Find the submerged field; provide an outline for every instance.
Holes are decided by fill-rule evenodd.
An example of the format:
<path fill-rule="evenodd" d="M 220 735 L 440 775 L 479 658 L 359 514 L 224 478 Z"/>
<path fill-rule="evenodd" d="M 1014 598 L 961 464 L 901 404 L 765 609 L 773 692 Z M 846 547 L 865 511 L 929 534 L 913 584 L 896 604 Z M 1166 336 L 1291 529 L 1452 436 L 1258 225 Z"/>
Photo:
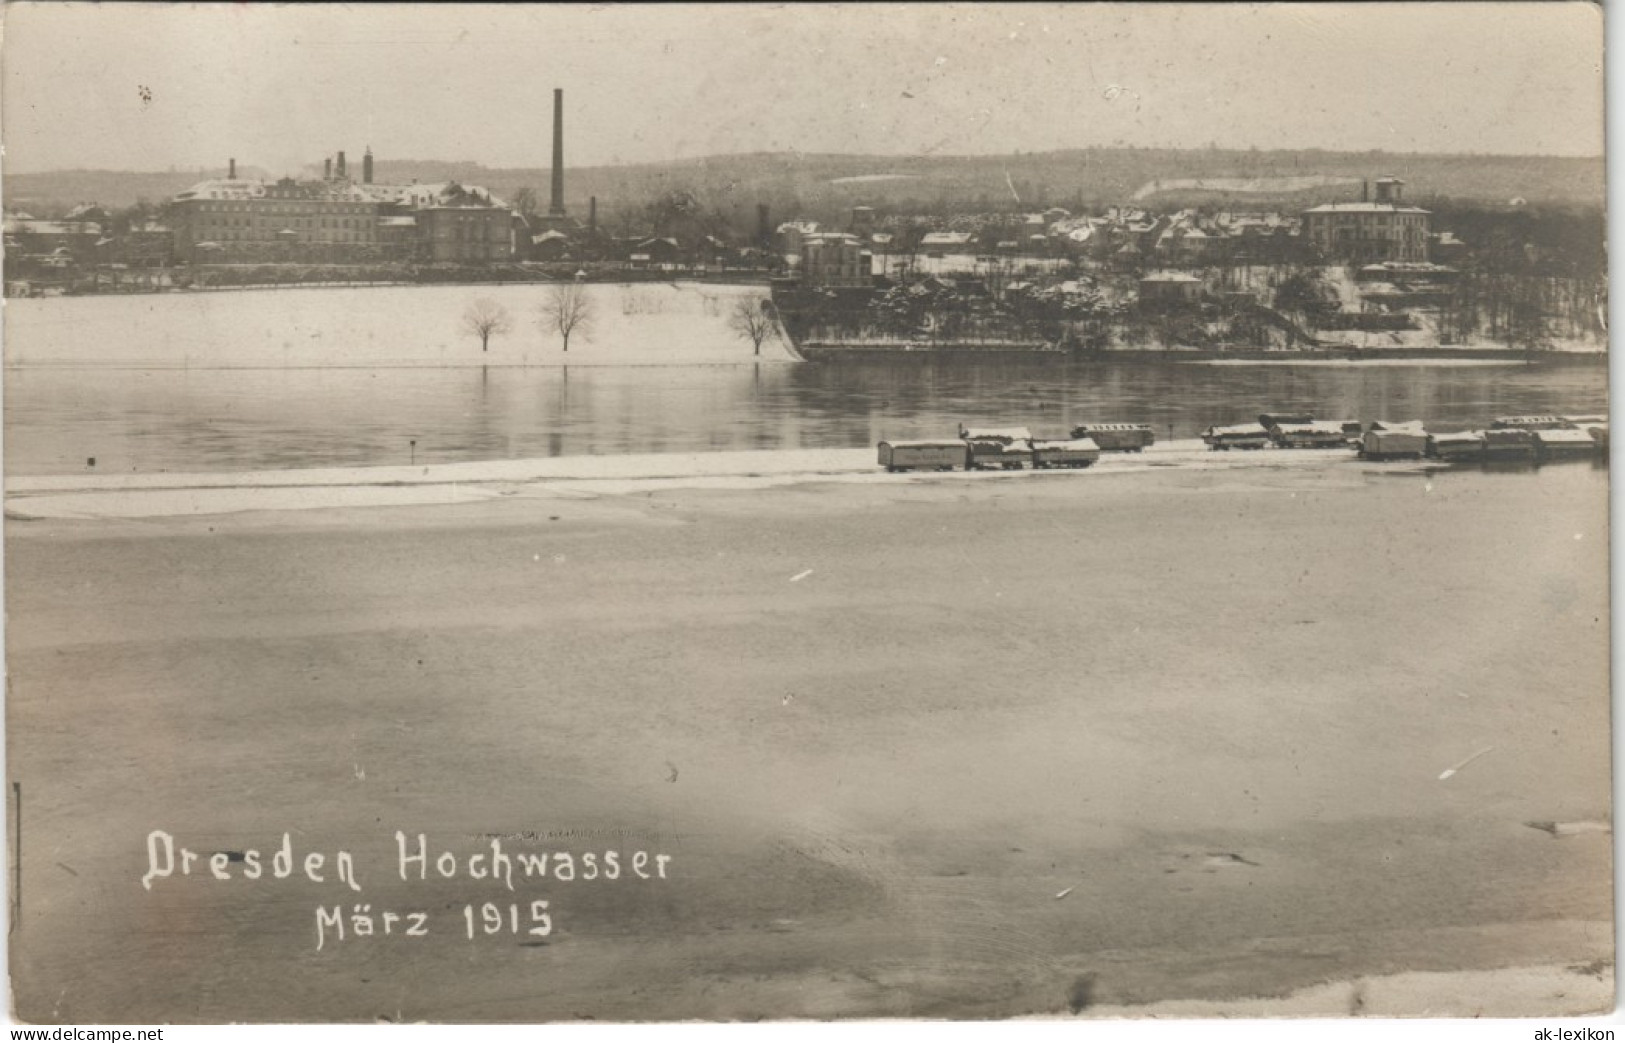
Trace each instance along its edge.
<path fill-rule="evenodd" d="M 8 367 L 107 367 L 167 369 L 564 366 L 732 364 L 791 359 L 776 337 L 763 344 L 761 357 L 727 325 L 737 301 L 766 299 L 765 286 L 675 283 L 588 284 L 589 317 L 572 335 L 568 351 L 543 311 L 552 291 L 548 284 L 279 289 L 71 298 L 16 299 L 7 302 L 5 362 Z M 470 302 L 489 299 L 507 312 L 511 330 L 492 336 L 487 347 L 463 328 L 462 317 Z"/>
<path fill-rule="evenodd" d="M 1606 974 L 1613 954 L 1609 774 L 1606 474 L 1582 464 L 1511 475 L 1346 466 L 831 484 L 740 491 L 676 489 L 519 497 L 462 505 L 7 524 L 10 778 L 21 785 L 21 905 L 12 957 L 17 1016 L 32 1021 L 647 1019 L 864 1016 L 993 1017 L 1269 995 L 1372 975 L 1549 965 L 1561 976 Z M 325 879 L 211 878 L 209 853 L 275 852 L 287 832 L 295 859 L 326 854 Z M 466 870 L 496 839 L 507 854 L 570 852 L 576 877 L 495 884 Z M 316 910 L 421 911 L 430 934 L 335 938 Z M 191 875 L 143 880 L 152 829 L 203 854 Z M 400 879 L 397 830 L 458 862 L 455 878 Z M 1541 984 L 1522 1014 L 1559 1013 L 1587 1003 Z M 1473 1014 L 1471 998 L 1427 996 L 1408 1012 Z M 627 872 L 637 851 L 668 855 L 666 879 Z M 359 893 L 334 879 L 337 851 L 353 854 Z M 551 934 L 529 935 L 534 900 L 550 902 Z M 498 906 L 499 930 L 485 934 L 484 902 Z"/>

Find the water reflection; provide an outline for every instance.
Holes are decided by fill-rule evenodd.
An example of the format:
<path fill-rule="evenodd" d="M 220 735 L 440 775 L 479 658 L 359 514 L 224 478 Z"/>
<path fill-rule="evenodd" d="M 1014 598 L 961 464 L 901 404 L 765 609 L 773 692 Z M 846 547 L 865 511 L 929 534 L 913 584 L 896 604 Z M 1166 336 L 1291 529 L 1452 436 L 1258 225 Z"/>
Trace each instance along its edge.
<path fill-rule="evenodd" d="M 960 422 L 1028 425 L 1041 435 L 1061 435 L 1083 421 L 1130 420 L 1153 423 L 1160 438 L 1194 437 L 1207 425 L 1251 420 L 1263 410 L 1303 410 L 1325 417 L 1419 419 L 1443 428 L 1478 426 L 1499 413 L 1606 412 L 1606 369 L 1599 365 L 1460 367 L 1225 367 L 1167 363 L 1095 363 L 1033 358 L 983 361 L 908 359 L 799 365 L 545 368 L 205 370 L 13 369 L 6 374 L 6 463 L 11 474 L 78 473 L 96 456 L 99 471 L 192 471 L 405 463 L 415 439 L 418 463 L 616 453 L 870 446 L 881 438 L 949 436 Z"/>

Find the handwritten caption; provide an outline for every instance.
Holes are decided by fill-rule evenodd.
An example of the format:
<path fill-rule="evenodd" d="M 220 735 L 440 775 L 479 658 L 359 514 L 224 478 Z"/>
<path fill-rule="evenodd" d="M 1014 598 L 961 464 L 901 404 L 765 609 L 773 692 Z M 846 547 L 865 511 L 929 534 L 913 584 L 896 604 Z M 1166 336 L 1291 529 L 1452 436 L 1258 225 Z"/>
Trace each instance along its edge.
<path fill-rule="evenodd" d="M 397 830 L 395 868 L 401 883 L 466 879 L 516 892 L 522 887 L 581 881 L 662 881 L 670 879 L 671 855 L 643 850 L 559 851 L 506 851 L 500 837 L 490 839 L 489 848 L 465 855 L 449 850 L 432 851 L 425 834 L 408 835 Z M 352 853 L 341 849 L 330 856 L 315 850 L 296 857 L 290 833 L 283 833 L 280 845 L 266 858 L 260 850 L 199 852 L 178 844 L 170 833 L 153 829 L 146 840 L 147 868 L 140 881 L 144 889 L 152 892 L 155 882 L 196 875 L 218 881 L 303 879 L 315 884 L 333 884 L 358 894 L 365 891 Z M 430 910 L 373 910 L 371 903 L 350 901 L 316 906 L 314 928 L 318 952 L 330 944 L 371 937 L 423 937 L 433 934 Z M 453 931 L 471 940 L 486 936 L 547 937 L 554 930 L 550 899 L 529 897 L 522 901 L 471 903 L 463 905 Z"/>

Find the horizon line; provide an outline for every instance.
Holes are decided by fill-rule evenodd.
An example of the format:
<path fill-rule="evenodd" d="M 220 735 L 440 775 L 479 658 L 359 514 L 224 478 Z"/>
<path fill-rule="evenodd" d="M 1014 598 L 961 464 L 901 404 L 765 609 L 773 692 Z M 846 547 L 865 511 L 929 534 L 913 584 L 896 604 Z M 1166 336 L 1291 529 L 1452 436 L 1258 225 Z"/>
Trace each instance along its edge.
<path fill-rule="evenodd" d="M 1262 148 L 1248 145 L 1227 146 L 1115 145 L 1078 146 L 1027 152 L 937 153 L 818 152 L 789 149 L 715 153 L 698 156 L 652 160 L 565 165 L 564 170 L 622 169 L 758 157 L 803 157 L 821 159 L 855 159 L 885 161 L 936 160 L 981 161 L 1004 159 L 1027 159 L 1093 151 L 1129 152 L 1134 151 L 1259 153 L 1322 153 L 1350 157 L 1366 155 L 1401 158 L 1526 159 L 1606 161 L 1606 153 L 1590 154 L 1441 151 L 1393 151 L 1382 149 L 1341 149 L 1319 146 Z M 215 167 L 174 165 L 167 168 L 131 168 L 83 166 L 17 170 L 8 162 L 4 175 L 12 177 L 78 173 L 157 175 L 207 172 Z M 472 166 L 491 171 L 518 170 L 551 170 L 551 164 L 490 166 L 484 161 L 469 158 L 447 159 L 424 157 L 401 157 L 382 159 L 374 152 L 374 163 L 429 163 Z M 248 161 L 243 164 L 258 170 L 269 170 Z M 300 169 L 317 166 L 315 160 Z"/>

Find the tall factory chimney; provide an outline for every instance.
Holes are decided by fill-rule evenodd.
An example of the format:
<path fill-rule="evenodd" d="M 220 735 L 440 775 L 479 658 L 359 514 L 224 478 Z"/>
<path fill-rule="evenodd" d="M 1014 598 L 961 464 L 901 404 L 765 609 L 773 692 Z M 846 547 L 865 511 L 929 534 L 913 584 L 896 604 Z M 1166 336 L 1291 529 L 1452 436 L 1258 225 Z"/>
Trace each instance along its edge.
<path fill-rule="evenodd" d="M 589 210 L 588 233 L 590 237 L 596 236 L 597 231 L 596 220 L 596 196 L 591 196 L 589 203 Z"/>
<path fill-rule="evenodd" d="M 765 203 L 759 203 L 757 207 L 758 217 L 757 240 L 759 246 L 765 248 L 770 245 L 772 237 L 769 215 L 769 205 Z"/>
<path fill-rule="evenodd" d="M 563 195 L 563 116 L 562 89 L 554 88 L 553 153 L 552 157 L 551 196 L 549 217 L 562 217 L 566 214 Z"/>
<path fill-rule="evenodd" d="M 373 181 L 373 156 L 370 150 L 370 146 L 367 146 L 363 159 L 363 184 L 371 184 Z"/>
<path fill-rule="evenodd" d="M 332 157 L 326 157 L 324 161 L 324 181 L 328 181 L 332 180 Z"/>
<path fill-rule="evenodd" d="M 236 180 L 236 174 L 235 159 L 231 157 L 228 161 L 228 179 L 232 180 Z"/>
<path fill-rule="evenodd" d="M 345 152 L 341 150 L 337 153 L 336 168 L 336 176 L 341 180 L 346 177 L 346 159 Z"/>

